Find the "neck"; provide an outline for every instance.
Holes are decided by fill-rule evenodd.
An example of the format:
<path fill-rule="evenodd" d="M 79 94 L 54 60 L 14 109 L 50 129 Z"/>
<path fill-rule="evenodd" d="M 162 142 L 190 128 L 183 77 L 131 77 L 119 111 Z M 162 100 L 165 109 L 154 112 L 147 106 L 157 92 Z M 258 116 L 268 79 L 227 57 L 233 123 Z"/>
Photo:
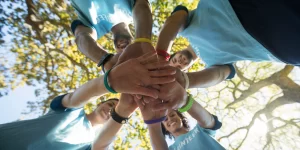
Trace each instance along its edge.
<path fill-rule="evenodd" d="M 98 116 L 95 112 L 93 112 L 91 113 L 86 115 L 88 120 L 90 121 L 90 122 L 93 127 L 98 125 L 101 124 L 102 124 L 106 121 L 104 120 Z"/>
<path fill-rule="evenodd" d="M 176 138 L 181 135 L 184 134 L 188 133 L 189 131 L 189 130 L 183 127 L 181 128 L 180 128 L 173 132 L 172 135 Z"/>
<path fill-rule="evenodd" d="M 128 27 L 125 23 L 121 22 L 123 23 L 120 23 L 112 27 L 111 32 L 112 30 L 113 35 L 120 34 L 126 34 L 131 36 L 131 34 Z"/>

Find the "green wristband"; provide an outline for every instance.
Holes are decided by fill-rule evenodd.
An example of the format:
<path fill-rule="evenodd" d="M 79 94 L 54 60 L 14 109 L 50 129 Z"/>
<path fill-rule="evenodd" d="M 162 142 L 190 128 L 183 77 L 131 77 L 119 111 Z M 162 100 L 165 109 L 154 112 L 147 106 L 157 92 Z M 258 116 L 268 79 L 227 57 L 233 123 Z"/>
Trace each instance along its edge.
<path fill-rule="evenodd" d="M 188 101 L 186 105 L 178 109 L 179 112 L 182 113 L 188 111 L 192 106 L 194 101 L 193 97 L 189 94 L 188 99 Z"/>
<path fill-rule="evenodd" d="M 117 92 L 111 87 L 110 86 L 108 83 L 108 76 L 109 72 L 113 69 L 111 69 L 107 71 L 104 76 L 104 84 L 106 89 L 110 92 L 116 94 Z"/>

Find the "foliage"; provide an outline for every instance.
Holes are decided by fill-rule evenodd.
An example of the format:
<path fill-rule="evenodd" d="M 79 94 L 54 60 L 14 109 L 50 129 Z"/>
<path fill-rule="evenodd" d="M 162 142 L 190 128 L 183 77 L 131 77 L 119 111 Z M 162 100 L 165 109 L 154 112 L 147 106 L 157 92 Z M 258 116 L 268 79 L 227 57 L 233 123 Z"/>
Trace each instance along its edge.
<path fill-rule="evenodd" d="M 7 65 L 5 60 L 0 62 L 0 93 L 5 93 L 14 87 L 22 84 L 33 85 L 40 84 L 44 86 L 36 91 L 37 101 L 27 103 L 33 112 L 43 114 L 47 111 L 50 101 L 59 94 L 70 92 L 87 81 L 101 75 L 101 70 L 93 63 L 78 51 L 70 27 L 71 21 L 77 17 L 69 1 L 31 0 L 1 0 L 0 11 L 0 23 L 6 27 L 0 26 L 0 44 L 4 43 L 5 34 L 11 37 L 10 51 L 16 56 L 12 66 Z M 299 110 L 300 90 L 299 86 L 291 76 L 290 71 L 296 70 L 291 66 L 285 66 L 276 64 L 240 62 L 237 66 L 238 72 L 234 79 L 206 89 L 195 89 L 191 91 L 202 105 L 218 116 L 223 122 L 223 127 L 218 135 L 217 139 L 228 149 L 300 149 L 299 126 Z M 136 112 L 132 118 L 130 125 L 124 126 L 113 144 L 113 149 L 151 149 L 147 131 L 140 118 L 140 113 Z M 153 40 L 156 41 L 159 30 L 176 5 L 181 4 L 193 9 L 197 6 L 198 0 L 156 0 L 151 2 L 154 22 L 154 33 Z M 108 34 L 97 41 L 110 52 L 114 52 L 111 40 L 111 35 Z M 172 52 L 185 48 L 188 44 L 187 40 L 180 37 L 175 40 Z M 87 113 L 91 112 L 97 102 L 112 97 L 118 97 L 118 95 L 107 94 L 96 102 L 89 103 L 84 107 Z M 197 63 L 189 70 L 192 71 L 203 69 L 203 64 Z"/>

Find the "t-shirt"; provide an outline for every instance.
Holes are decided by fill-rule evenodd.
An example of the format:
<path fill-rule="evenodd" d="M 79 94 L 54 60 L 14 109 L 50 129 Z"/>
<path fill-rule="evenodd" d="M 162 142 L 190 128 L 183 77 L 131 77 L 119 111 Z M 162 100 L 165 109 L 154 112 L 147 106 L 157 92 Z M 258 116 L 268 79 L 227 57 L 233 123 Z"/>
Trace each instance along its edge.
<path fill-rule="evenodd" d="M 93 129 L 82 108 L 74 109 L 57 109 L 53 108 L 45 115 L 36 119 L 14 122 L 0 125 L 0 149 L 3 150 L 84 150 L 89 147 L 93 140 L 95 135 Z M 51 106 L 54 106 L 53 103 L 61 102 L 63 96 L 58 96 L 52 101 Z"/>
<path fill-rule="evenodd" d="M 71 27 L 73 32 L 74 32 L 77 25 L 82 24 L 95 30 L 96 30 L 98 39 L 110 31 L 113 26 L 118 24 L 122 22 L 128 24 L 132 23 L 132 11 L 134 4 L 135 0 L 71 0 L 72 5 L 76 11 L 78 16 L 78 20 L 73 21 Z"/>
<path fill-rule="evenodd" d="M 174 144 L 173 144 L 170 146 L 169 147 L 170 150 L 203 150 L 224 150 L 225 148 L 220 145 L 216 140 L 211 137 L 214 136 L 216 132 L 215 130 L 211 130 L 202 128 L 197 124 L 192 130 L 185 134 L 178 136 L 175 140 Z"/>
<path fill-rule="evenodd" d="M 189 16 L 186 28 L 180 33 L 181 36 L 186 37 L 189 41 L 197 56 L 201 58 L 208 68 L 209 67 L 215 65 L 231 64 L 237 61 L 245 60 L 258 61 L 280 61 L 274 56 L 265 48 L 257 41 L 251 36 L 246 31 L 241 24 L 238 19 L 228 0 L 201 0 L 198 4 L 197 9 L 189 12 Z M 179 8 L 174 10 L 180 10 Z"/>

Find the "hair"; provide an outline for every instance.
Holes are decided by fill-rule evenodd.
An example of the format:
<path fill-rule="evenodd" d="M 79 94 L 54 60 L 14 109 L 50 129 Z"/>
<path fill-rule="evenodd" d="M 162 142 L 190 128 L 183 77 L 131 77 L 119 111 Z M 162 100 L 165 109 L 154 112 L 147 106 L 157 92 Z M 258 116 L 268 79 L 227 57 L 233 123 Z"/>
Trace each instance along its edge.
<path fill-rule="evenodd" d="M 179 117 L 180 117 L 182 121 L 183 127 L 189 130 L 190 128 L 188 124 L 188 122 L 187 117 L 186 117 L 181 113 L 177 110 L 175 110 L 175 111 Z M 161 123 L 162 131 L 165 137 L 167 136 L 171 139 L 175 137 L 167 130 L 166 129 L 163 124 L 164 123 Z"/>
<path fill-rule="evenodd" d="M 178 53 L 180 53 L 186 56 L 189 61 L 188 63 L 190 64 L 193 60 L 193 55 L 191 54 L 192 53 L 187 50 L 181 50 L 183 51 L 176 52 L 171 55 L 169 60 L 170 62 L 172 58 Z"/>
<path fill-rule="evenodd" d="M 117 98 L 111 98 L 105 101 L 99 102 L 97 105 L 97 107 L 100 107 L 98 106 L 107 102 L 112 101 L 114 100 L 119 102 L 119 99 Z"/>

